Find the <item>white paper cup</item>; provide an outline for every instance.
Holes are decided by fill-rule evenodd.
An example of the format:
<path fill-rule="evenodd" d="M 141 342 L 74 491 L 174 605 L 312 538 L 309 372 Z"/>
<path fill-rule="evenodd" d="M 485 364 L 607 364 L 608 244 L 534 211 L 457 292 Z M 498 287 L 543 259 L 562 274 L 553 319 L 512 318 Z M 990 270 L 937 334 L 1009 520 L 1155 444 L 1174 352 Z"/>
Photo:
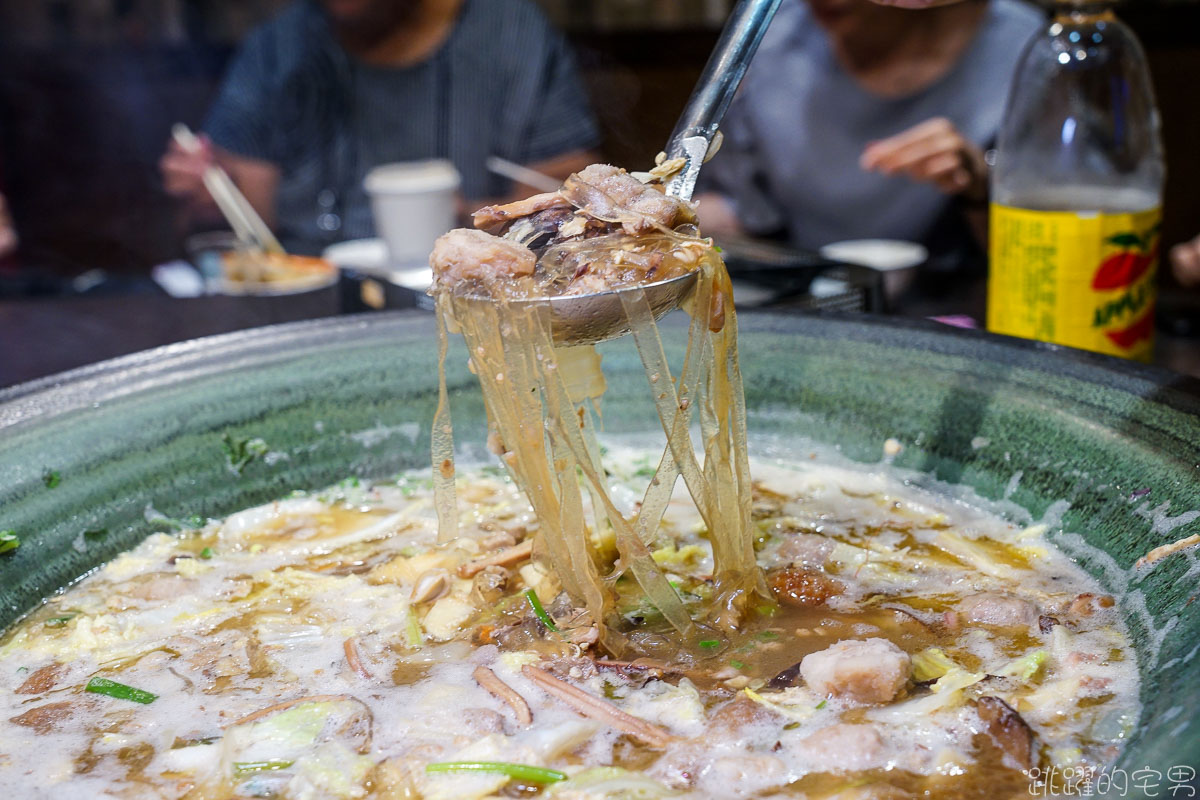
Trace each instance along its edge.
<path fill-rule="evenodd" d="M 364 187 L 370 196 L 377 233 L 386 242 L 392 265 L 408 267 L 425 265 L 436 239 L 454 227 L 456 216 L 456 194 L 461 182 L 461 177 L 451 162 L 444 160 L 429 160 L 382 165 L 371 170 L 364 179 Z"/>
<path fill-rule="evenodd" d="M 917 268 L 928 259 L 928 251 L 922 244 L 898 240 L 865 239 L 839 242 L 822 247 L 819 252 L 824 258 L 871 268 L 883 273 L 884 290 L 889 303 L 894 303 L 907 289 L 916 277 Z"/>

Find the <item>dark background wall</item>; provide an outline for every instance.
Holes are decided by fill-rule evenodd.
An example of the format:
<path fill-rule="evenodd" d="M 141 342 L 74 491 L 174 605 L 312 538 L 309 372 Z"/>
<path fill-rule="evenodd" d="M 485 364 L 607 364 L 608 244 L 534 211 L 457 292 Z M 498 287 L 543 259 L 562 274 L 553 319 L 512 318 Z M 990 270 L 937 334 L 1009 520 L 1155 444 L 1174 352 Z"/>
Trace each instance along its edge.
<path fill-rule="evenodd" d="M 0 0 L 0 189 L 8 196 L 23 244 L 18 261 L 25 267 L 67 276 L 98 267 L 114 272 L 137 273 L 182 253 L 172 202 L 161 193 L 156 163 L 174 121 L 198 125 L 236 42 L 247 28 L 282 4 L 282 0 L 112 0 L 107 11 L 89 16 L 80 10 L 99 6 L 70 0 Z M 716 38 L 716 26 L 729 0 L 542 0 L 554 18 L 569 31 L 606 136 L 604 155 L 612 162 L 628 165 L 647 164 L 661 147 Z M 1165 208 L 1165 246 L 1200 233 L 1200 105 L 1195 100 L 1200 75 L 1200 2 L 1135 0 L 1120 10 L 1146 45 L 1162 111 L 1170 175 Z"/>

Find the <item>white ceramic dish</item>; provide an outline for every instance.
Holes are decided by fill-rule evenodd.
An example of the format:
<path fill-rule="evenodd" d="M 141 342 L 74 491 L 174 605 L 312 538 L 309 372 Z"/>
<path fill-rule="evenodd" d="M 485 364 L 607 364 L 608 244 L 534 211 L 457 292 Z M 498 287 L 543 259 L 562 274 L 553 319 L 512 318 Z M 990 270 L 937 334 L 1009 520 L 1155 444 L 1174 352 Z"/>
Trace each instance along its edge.
<path fill-rule="evenodd" d="M 343 242 L 327 247 L 321 256 L 341 269 L 350 269 L 367 276 L 392 283 L 422 293 L 432 284 L 432 271 L 428 266 L 412 267 L 399 267 L 392 263 L 386 242 L 380 238 L 369 238 Z"/>
<path fill-rule="evenodd" d="M 898 240 L 870 239 L 841 241 L 821 247 L 819 254 L 828 259 L 869 267 L 884 272 L 913 268 L 925 262 L 929 254 L 927 248 L 918 243 Z"/>

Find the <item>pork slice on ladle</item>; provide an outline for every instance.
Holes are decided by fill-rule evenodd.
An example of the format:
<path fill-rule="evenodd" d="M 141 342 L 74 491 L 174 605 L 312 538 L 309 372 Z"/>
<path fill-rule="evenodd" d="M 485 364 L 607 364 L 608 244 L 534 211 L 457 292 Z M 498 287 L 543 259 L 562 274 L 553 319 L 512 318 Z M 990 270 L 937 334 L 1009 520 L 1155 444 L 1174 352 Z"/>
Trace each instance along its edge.
<path fill-rule="evenodd" d="M 663 228 L 672 229 L 681 224 L 696 221 L 695 211 L 689 202 L 665 194 L 659 185 L 642 183 L 623 169 L 605 164 L 593 164 L 568 178 L 559 192 L 582 212 L 599 219 L 620 224 L 627 234 L 636 235 Z"/>

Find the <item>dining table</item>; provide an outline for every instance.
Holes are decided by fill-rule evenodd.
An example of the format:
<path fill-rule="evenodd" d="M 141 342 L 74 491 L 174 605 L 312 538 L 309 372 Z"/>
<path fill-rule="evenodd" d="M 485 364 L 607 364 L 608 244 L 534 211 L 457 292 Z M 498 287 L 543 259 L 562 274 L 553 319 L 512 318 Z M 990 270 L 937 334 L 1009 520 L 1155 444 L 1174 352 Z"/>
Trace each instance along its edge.
<path fill-rule="evenodd" d="M 364 313 L 360 282 L 344 281 L 321 290 L 283 296 L 250 296 L 208 295 L 179 299 L 158 291 L 117 292 L 94 295 L 56 295 L 38 298 L 0 299 L 0 389 L 116 357 L 192 339 L 268 325 L 327 317 L 347 313 Z M 1159 331 L 1155 364 L 1184 374 L 1200 377 L 1200 340 Z M 427 314 L 431 312 L 417 306 L 418 298 L 389 286 L 385 308 L 392 310 L 406 308 L 408 314 Z M 972 315 L 942 316 L 958 312 L 931 305 L 912 310 L 915 315 L 949 320 L 970 319 Z M 775 307 L 779 313 L 838 313 L 804 308 Z"/>

